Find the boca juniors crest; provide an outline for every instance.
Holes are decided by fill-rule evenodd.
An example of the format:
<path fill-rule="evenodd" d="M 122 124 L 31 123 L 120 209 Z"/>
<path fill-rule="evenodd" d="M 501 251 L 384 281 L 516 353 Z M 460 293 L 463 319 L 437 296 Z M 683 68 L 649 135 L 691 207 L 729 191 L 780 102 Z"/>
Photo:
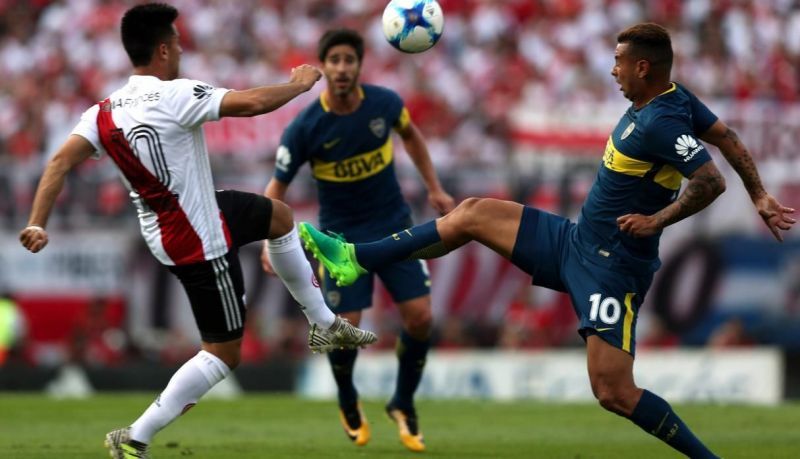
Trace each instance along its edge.
<path fill-rule="evenodd" d="M 386 131 L 386 123 L 384 118 L 376 118 L 371 120 L 369 124 L 369 128 L 376 137 L 381 138 L 385 135 Z"/>
<path fill-rule="evenodd" d="M 633 131 L 635 128 L 635 123 L 631 122 L 622 134 L 620 138 L 623 140 L 629 136 Z"/>

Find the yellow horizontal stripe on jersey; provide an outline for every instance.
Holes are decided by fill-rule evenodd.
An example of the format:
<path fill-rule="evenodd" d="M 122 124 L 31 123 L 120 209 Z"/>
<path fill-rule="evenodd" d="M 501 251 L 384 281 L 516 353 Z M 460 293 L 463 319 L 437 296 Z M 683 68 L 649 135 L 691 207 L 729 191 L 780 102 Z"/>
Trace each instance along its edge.
<path fill-rule="evenodd" d="M 377 174 L 390 165 L 393 159 L 393 149 L 391 136 L 389 136 L 384 144 L 378 149 L 347 158 L 341 161 L 327 162 L 316 159 L 312 160 L 311 166 L 312 170 L 312 174 L 316 179 L 331 182 L 353 182 L 362 180 Z"/>
<path fill-rule="evenodd" d="M 682 174 L 670 165 L 664 165 L 660 171 L 654 176 L 654 181 L 663 187 L 672 190 L 677 190 L 680 188 L 683 176 Z"/>
<path fill-rule="evenodd" d="M 639 160 L 627 156 L 619 151 L 615 146 L 611 137 L 609 137 L 604 153 L 603 160 L 605 167 L 609 169 L 626 175 L 642 177 L 653 167 L 653 163 Z"/>
<path fill-rule="evenodd" d="M 398 119 L 394 127 L 395 129 L 402 130 L 408 126 L 410 122 L 410 115 L 406 107 L 404 106 Z"/>

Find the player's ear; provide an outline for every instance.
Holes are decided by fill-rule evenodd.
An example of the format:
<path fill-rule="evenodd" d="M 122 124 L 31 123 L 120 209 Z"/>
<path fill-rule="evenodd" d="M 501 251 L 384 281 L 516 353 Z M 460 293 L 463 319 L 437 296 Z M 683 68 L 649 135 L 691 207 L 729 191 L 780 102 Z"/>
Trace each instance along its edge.
<path fill-rule="evenodd" d="M 641 79 L 646 78 L 650 71 L 651 67 L 651 63 L 646 60 L 642 59 L 637 61 L 635 65 L 636 69 L 636 76 Z"/>
<path fill-rule="evenodd" d="M 154 52 L 153 59 L 167 60 L 169 55 L 169 44 L 165 42 L 161 42 L 163 43 L 159 43 Z"/>

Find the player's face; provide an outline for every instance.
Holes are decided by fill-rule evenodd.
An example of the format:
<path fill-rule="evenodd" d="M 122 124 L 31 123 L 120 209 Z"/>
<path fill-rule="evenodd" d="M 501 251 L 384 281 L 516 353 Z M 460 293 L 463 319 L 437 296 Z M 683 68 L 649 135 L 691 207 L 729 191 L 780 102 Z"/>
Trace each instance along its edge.
<path fill-rule="evenodd" d="M 180 62 L 182 51 L 180 44 L 180 38 L 177 30 L 174 25 L 172 26 L 174 33 L 166 43 L 168 55 L 167 59 L 168 59 L 167 63 L 168 67 L 169 79 L 173 79 L 178 78 L 179 74 Z"/>
<path fill-rule="evenodd" d="M 345 44 L 330 47 L 323 63 L 323 70 L 331 93 L 336 96 L 344 96 L 355 91 L 358 81 L 360 70 L 360 62 L 355 50 L 352 46 Z"/>
<path fill-rule="evenodd" d="M 637 75 L 637 61 L 630 55 L 629 48 L 629 44 L 625 43 L 620 43 L 616 45 L 615 54 L 615 63 L 612 69 L 611 74 L 619 85 L 621 90 L 626 98 L 633 101 L 638 91 L 640 80 Z"/>

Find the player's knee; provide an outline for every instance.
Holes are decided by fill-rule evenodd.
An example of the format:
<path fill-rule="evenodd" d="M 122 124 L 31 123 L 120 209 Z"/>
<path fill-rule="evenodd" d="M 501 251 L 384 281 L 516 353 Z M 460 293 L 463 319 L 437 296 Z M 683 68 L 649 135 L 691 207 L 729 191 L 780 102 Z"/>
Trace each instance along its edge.
<path fill-rule="evenodd" d="M 222 350 L 217 356 L 232 370 L 238 367 L 240 363 L 241 359 L 241 355 L 240 348 L 236 347 L 235 349 L 231 348 Z"/>
<path fill-rule="evenodd" d="M 621 407 L 621 401 L 617 395 L 611 391 L 603 392 L 599 392 L 595 394 L 598 401 L 601 406 L 605 409 L 612 412 L 619 414 L 622 412 Z"/>
<path fill-rule="evenodd" d="M 269 234 L 270 238 L 274 238 L 282 236 L 288 233 L 292 230 L 294 223 L 294 218 L 292 209 L 288 205 L 281 201 L 272 198 L 272 204 L 273 208 Z"/>
<path fill-rule="evenodd" d="M 240 363 L 241 359 L 241 357 L 240 353 L 236 353 L 235 355 L 229 355 L 222 359 L 228 367 L 232 370 L 236 368 L 237 368 Z"/>
<path fill-rule="evenodd" d="M 456 212 L 462 216 L 468 217 L 474 213 L 481 204 L 484 198 L 470 197 L 463 200 L 453 211 Z"/>
<path fill-rule="evenodd" d="M 240 340 L 231 341 L 220 343 L 208 343 L 204 344 L 203 348 L 218 358 L 227 365 L 229 369 L 233 370 L 239 365 L 241 358 Z"/>
<path fill-rule="evenodd" d="M 635 391 L 631 391 L 616 385 L 602 382 L 598 383 L 592 382 L 592 388 L 593 392 L 600 405 L 607 410 L 620 415 L 627 416 L 632 410 L 635 403 L 634 399 Z"/>
<path fill-rule="evenodd" d="M 418 311 L 404 319 L 404 327 L 407 333 L 417 340 L 427 340 L 430 336 L 432 329 L 432 314 L 429 308 L 428 310 Z"/>
<path fill-rule="evenodd" d="M 473 228 L 479 224 L 481 213 L 481 209 L 485 203 L 485 198 L 470 197 L 462 201 L 448 216 L 456 225 L 460 229 L 469 233 Z"/>

